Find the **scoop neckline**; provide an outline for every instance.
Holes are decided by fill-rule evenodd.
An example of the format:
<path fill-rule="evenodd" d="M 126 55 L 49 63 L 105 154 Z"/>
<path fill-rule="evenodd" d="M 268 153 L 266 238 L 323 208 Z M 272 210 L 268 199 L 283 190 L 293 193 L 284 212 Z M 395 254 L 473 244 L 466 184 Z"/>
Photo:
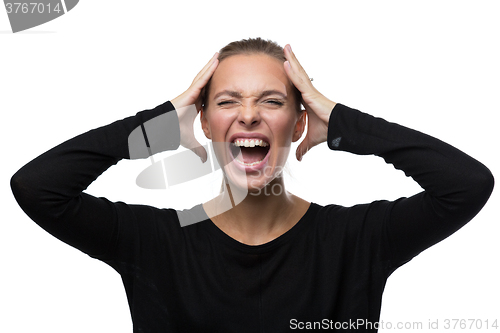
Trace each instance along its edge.
<path fill-rule="evenodd" d="M 262 253 L 270 251 L 291 239 L 296 235 L 307 225 L 307 221 L 310 220 L 310 216 L 317 210 L 317 204 L 312 201 L 304 214 L 294 226 L 281 235 L 270 241 L 263 244 L 255 245 L 249 245 L 241 242 L 233 238 L 220 229 L 209 217 L 204 224 L 207 230 L 217 239 L 229 247 L 242 252 L 253 254 Z M 202 205 L 199 206 L 204 212 Z"/>

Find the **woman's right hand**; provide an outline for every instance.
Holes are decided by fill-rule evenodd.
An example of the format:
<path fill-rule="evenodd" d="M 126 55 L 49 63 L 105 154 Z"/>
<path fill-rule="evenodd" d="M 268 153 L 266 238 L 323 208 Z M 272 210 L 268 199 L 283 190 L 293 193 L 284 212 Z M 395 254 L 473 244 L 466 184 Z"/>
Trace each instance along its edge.
<path fill-rule="evenodd" d="M 196 117 L 201 109 L 201 93 L 203 89 L 209 81 L 218 65 L 218 53 L 217 52 L 197 75 L 188 89 L 180 95 L 173 99 L 171 101 L 176 110 L 179 119 L 180 133 L 180 143 L 182 146 L 191 150 L 200 157 L 204 163 L 207 159 L 207 152 L 196 139 L 194 135 L 193 124 Z"/>

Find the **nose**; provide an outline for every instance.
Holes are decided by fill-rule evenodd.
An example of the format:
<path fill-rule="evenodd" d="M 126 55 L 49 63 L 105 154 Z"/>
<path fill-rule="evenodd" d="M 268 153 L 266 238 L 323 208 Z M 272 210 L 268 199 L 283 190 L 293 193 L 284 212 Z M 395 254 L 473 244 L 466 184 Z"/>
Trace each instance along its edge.
<path fill-rule="evenodd" d="M 261 120 L 260 112 L 259 111 L 258 107 L 254 106 L 250 104 L 245 105 L 241 106 L 240 111 L 238 115 L 238 121 L 241 125 L 246 126 L 255 126 L 259 124 Z"/>

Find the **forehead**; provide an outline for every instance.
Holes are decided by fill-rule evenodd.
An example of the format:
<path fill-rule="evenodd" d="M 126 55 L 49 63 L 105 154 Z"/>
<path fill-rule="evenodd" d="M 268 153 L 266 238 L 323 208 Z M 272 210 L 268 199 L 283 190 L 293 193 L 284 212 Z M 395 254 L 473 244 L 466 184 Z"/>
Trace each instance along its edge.
<path fill-rule="evenodd" d="M 227 90 L 231 90 L 240 92 L 245 95 L 257 94 L 265 90 L 276 90 L 280 91 L 284 94 L 290 96 L 291 89 L 291 84 L 283 68 L 283 62 L 273 57 L 263 54 L 254 54 L 250 55 L 237 55 L 229 57 L 220 62 L 212 78 L 210 93 L 212 97 L 220 91 Z"/>

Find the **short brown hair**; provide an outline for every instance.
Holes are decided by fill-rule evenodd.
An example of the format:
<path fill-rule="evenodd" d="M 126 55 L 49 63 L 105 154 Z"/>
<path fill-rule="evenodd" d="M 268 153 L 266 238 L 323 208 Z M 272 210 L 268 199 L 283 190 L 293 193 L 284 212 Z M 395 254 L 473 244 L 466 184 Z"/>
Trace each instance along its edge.
<path fill-rule="evenodd" d="M 243 39 L 239 41 L 235 41 L 228 44 L 221 49 L 218 56 L 219 63 L 229 57 L 242 54 L 246 55 L 257 54 L 265 54 L 283 62 L 286 61 L 283 49 L 280 45 L 273 41 L 269 40 L 265 40 L 259 37 L 255 38 Z M 296 106 L 297 112 L 301 112 L 301 103 L 302 97 L 300 91 L 292 84 L 292 88 Z M 203 105 L 206 105 L 211 81 L 210 79 L 202 93 L 202 101 Z"/>

